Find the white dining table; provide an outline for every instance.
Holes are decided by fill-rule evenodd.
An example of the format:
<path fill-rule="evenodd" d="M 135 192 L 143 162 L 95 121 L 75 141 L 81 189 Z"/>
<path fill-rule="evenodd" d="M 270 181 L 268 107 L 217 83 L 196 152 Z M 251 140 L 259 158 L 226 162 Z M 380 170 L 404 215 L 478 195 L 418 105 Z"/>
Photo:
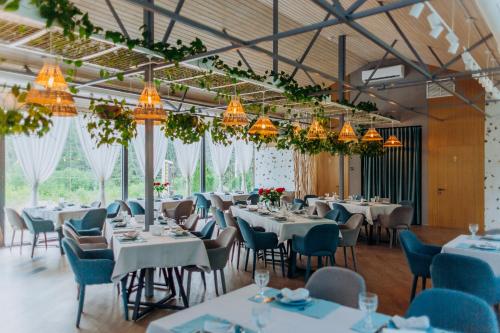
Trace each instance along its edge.
<path fill-rule="evenodd" d="M 246 208 L 241 208 L 237 206 L 231 206 L 232 216 L 239 217 L 248 222 L 251 226 L 258 227 L 262 227 L 267 231 L 276 233 L 278 236 L 279 243 L 285 242 L 287 240 L 292 239 L 293 235 L 304 236 L 313 227 L 317 225 L 328 224 L 336 224 L 335 221 L 323 218 L 309 218 L 303 215 L 290 213 L 286 221 L 276 221 L 273 214 L 266 215 L 262 215 L 255 211 L 250 211 Z"/>
<path fill-rule="evenodd" d="M 212 193 L 208 192 L 201 193 L 207 200 L 211 200 L 211 195 L 215 194 L 219 196 L 224 201 L 229 202 L 229 201 L 234 203 L 240 201 L 247 201 L 245 200 L 249 197 L 249 193 L 230 193 L 216 192 Z"/>
<path fill-rule="evenodd" d="M 394 209 L 402 205 L 397 204 L 385 203 L 378 203 L 366 202 L 362 203 L 358 201 L 354 201 L 340 202 L 332 200 L 324 199 L 312 198 L 308 198 L 308 205 L 314 205 L 318 201 L 327 203 L 331 208 L 334 203 L 340 204 L 345 207 L 347 211 L 353 214 L 358 213 L 364 215 L 367 222 L 371 225 L 373 225 L 373 222 L 377 219 L 379 215 L 387 215 L 391 213 Z"/>
<path fill-rule="evenodd" d="M 176 313 L 172 314 L 151 322 L 147 329 L 146 333 L 171 333 L 173 328 L 199 317 L 208 314 L 225 319 L 233 323 L 257 332 L 258 330 L 252 319 L 252 308 L 257 304 L 248 299 L 257 294 L 258 290 L 257 286 L 253 284 Z M 328 332 L 345 333 L 356 332 L 350 328 L 363 319 L 365 315 L 360 310 L 344 306 L 340 306 L 321 319 L 312 318 L 296 312 L 287 311 L 279 308 L 272 307 L 271 310 L 269 323 L 265 328 L 265 332 L 281 333 L 302 332 L 314 333 L 317 332 Z"/>
<path fill-rule="evenodd" d="M 442 248 L 442 253 L 448 253 L 468 256 L 480 259 L 488 263 L 491 267 L 496 276 L 500 276 L 500 241 L 494 241 L 483 239 L 480 237 L 473 239 L 468 235 L 459 235 L 459 236 L 447 243 Z M 481 244 L 486 244 L 488 243 L 497 247 L 497 250 L 487 250 L 474 247 Z"/>
<path fill-rule="evenodd" d="M 173 209 L 175 209 L 181 202 L 189 200 L 190 199 L 173 199 L 167 198 L 165 199 L 155 199 L 154 204 L 154 209 L 158 210 L 159 211 L 163 211 Z M 145 207 L 145 200 L 141 199 L 138 199 L 134 201 L 136 201 L 141 204 L 142 207 Z"/>
<path fill-rule="evenodd" d="M 87 212 L 91 210 L 97 208 L 87 207 L 82 207 L 78 205 L 68 206 L 61 209 L 54 207 L 41 207 L 25 208 L 26 212 L 34 217 L 52 221 L 56 229 L 60 228 L 64 223 L 65 220 L 72 219 L 80 219 L 84 217 Z"/>

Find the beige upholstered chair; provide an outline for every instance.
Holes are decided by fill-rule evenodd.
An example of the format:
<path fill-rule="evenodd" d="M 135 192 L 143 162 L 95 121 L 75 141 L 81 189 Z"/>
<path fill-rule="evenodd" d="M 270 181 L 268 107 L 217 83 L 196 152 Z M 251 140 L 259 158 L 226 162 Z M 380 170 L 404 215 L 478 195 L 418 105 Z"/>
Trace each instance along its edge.
<path fill-rule="evenodd" d="M 63 224 L 63 235 L 68 238 L 70 238 L 76 241 L 80 247 L 84 250 L 102 249 L 109 248 L 105 237 L 99 236 L 80 236 L 75 233 L 73 229 Z"/>
<path fill-rule="evenodd" d="M 8 221 L 13 231 L 12 236 L 10 247 L 11 252 L 12 251 L 12 247 L 14 242 L 16 231 L 21 231 L 20 250 L 21 255 L 22 253 L 23 240 L 24 230 L 28 230 L 24 221 L 21 216 L 17 213 L 17 211 L 11 208 L 6 207 L 4 210 Z"/>
<path fill-rule="evenodd" d="M 191 215 L 193 206 L 193 201 L 191 200 L 183 200 L 174 208 L 164 211 L 165 215 L 170 218 L 175 219 L 178 224 L 179 224 Z"/>
<path fill-rule="evenodd" d="M 122 200 L 116 200 L 116 202 L 118 202 L 120 206 L 120 211 L 128 212 L 126 213 L 131 216 L 132 216 L 132 213 L 130 208 L 126 202 Z"/>
<path fill-rule="evenodd" d="M 183 225 L 181 225 L 182 228 L 189 231 L 195 231 L 197 226 L 198 220 L 199 222 L 199 216 L 195 213 L 193 213 L 185 220 Z"/>
<path fill-rule="evenodd" d="M 233 262 L 234 258 L 235 251 L 238 253 L 236 254 L 237 260 L 237 269 L 239 270 L 240 255 L 241 249 L 244 245 L 244 240 L 238 225 L 235 218 L 230 212 L 231 211 L 228 211 L 223 214 L 228 227 L 233 227 L 237 230 L 235 238 L 235 241 L 233 245 L 231 257 L 231 262 Z"/>
<path fill-rule="evenodd" d="M 219 196 L 215 194 L 212 194 L 210 197 L 212 207 L 215 207 L 223 211 L 227 211 L 232 204 L 232 202 L 230 201 L 225 201 Z"/>
<path fill-rule="evenodd" d="M 355 252 L 355 248 L 362 225 L 363 225 L 364 217 L 362 214 L 353 214 L 347 221 L 345 224 L 339 226 L 342 236 L 339 240 L 339 244 L 338 246 L 343 248 L 345 267 L 347 267 L 347 247 L 350 247 L 353 260 L 354 270 L 357 271 L 357 262 Z"/>
<path fill-rule="evenodd" d="M 317 215 L 320 217 L 324 217 L 331 209 L 328 203 L 323 202 L 319 201 L 316 201 L 315 203 Z"/>
<path fill-rule="evenodd" d="M 281 203 L 284 204 L 292 204 L 293 202 L 293 198 L 294 200 L 293 196 L 289 195 L 282 195 L 280 199 Z"/>
<path fill-rule="evenodd" d="M 392 248 L 393 243 L 394 239 L 397 243 L 398 236 L 397 234 L 399 230 L 409 230 L 413 217 L 413 208 L 408 206 L 403 206 L 395 208 L 389 215 L 378 215 L 378 223 L 377 227 L 378 231 L 377 238 L 379 241 L 381 233 L 381 229 L 384 228 L 389 231 L 390 241 L 390 247 Z"/>

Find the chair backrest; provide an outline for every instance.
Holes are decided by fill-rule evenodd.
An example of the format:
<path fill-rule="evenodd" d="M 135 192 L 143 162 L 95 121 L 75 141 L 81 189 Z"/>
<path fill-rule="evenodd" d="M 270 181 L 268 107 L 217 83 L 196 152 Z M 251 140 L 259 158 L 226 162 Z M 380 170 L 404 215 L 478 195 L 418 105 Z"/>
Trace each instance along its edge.
<path fill-rule="evenodd" d="M 364 220 L 364 215 L 360 214 L 353 214 L 344 225 L 343 224 L 341 229 L 342 237 L 342 244 L 345 246 L 355 246 Z"/>
<path fill-rule="evenodd" d="M 22 213 L 22 217 L 29 231 L 35 234 L 36 232 L 33 219 L 31 215 L 25 210 L 23 210 Z"/>
<path fill-rule="evenodd" d="M 107 216 L 107 210 L 103 208 L 98 208 L 96 209 L 92 209 L 88 211 L 85 215 L 82 220 L 82 229 L 86 229 L 99 228 L 101 231 L 103 227 Z"/>
<path fill-rule="evenodd" d="M 311 198 L 316 198 L 319 196 L 312 194 L 308 194 L 304 196 L 304 201 L 307 205 L 308 202 L 308 199 Z"/>
<path fill-rule="evenodd" d="M 339 237 L 339 228 L 337 224 L 323 224 L 321 225 L 317 225 L 311 228 L 307 233 L 304 238 L 304 247 L 306 252 L 311 255 L 323 252 L 325 256 L 331 254 L 329 253 L 335 252 L 338 245 Z"/>
<path fill-rule="evenodd" d="M 79 235 L 69 226 L 65 224 L 62 229 L 64 237 L 72 239 L 79 243 Z"/>
<path fill-rule="evenodd" d="M 254 205 L 258 204 L 259 200 L 259 194 L 257 193 L 253 193 L 248 196 L 247 201 L 251 201 L 251 204 Z"/>
<path fill-rule="evenodd" d="M 495 304 L 497 300 L 497 294 L 496 290 L 497 286 L 496 279 L 493 271 L 488 263 L 480 259 L 468 256 L 444 253 L 435 256 L 432 262 L 431 269 L 432 287 L 457 290 L 471 294 L 481 298 L 490 304 Z"/>
<path fill-rule="evenodd" d="M 329 219 L 335 221 L 337 221 L 338 220 L 339 212 L 340 211 L 332 209 L 326 213 L 324 217 L 324 218 Z"/>
<path fill-rule="evenodd" d="M 123 211 L 127 212 L 128 215 L 132 215 L 131 209 L 130 208 L 125 201 L 121 200 L 116 200 L 116 201 L 120 206 L 120 210 Z"/>
<path fill-rule="evenodd" d="M 256 247 L 255 236 L 255 232 L 248 223 L 248 222 L 244 220 L 239 217 L 237 217 L 237 222 L 243 238 L 245 243 L 248 248 L 255 249 Z"/>
<path fill-rule="evenodd" d="M 107 208 L 106 207 L 107 213 L 107 217 L 109 218 L 113 218 L 117 216 L 120 209 L 120 206 L 118 202 L 114 202 L 110 204 L 109 204 Z"/>
<path fill-rule="evenodd" d="M 80 268 L 80 262 L 84 257 L 84 253 L 83 251 L 75 240 L 71 238 L 62 238 L 62 246 L 75 276 L 76 283 L 81 283 L 85 278 L 84 274 L 90 272 L 83 272 Z"/>
<path fill-rule="evenodd" d="M 211 194 L 210 199 L 211 197 L 211 205 L 216 208 L 221 210 L 224 211 L 224 203 L 221 197 L 215 194 Z"/>
<path fill-rule="evenodd" d="M 415 275 L 420 275 L 422 272 L 422 267 L 420 267 L 420 262 L 418 259 L 422 253 L 422 250 L 424 246 L 422 243 L 413 232 L 406 230 L 399 232 L 399 236 L 401 244 L 411 271 Z M 429 270 L 428 266 L 425 270 Z"/>
<path fill-rule="evenodd" d="M 349 212 L 343 205 L 335 203 L 333 203 L 332 206 L 332 210 L 336 211 L 337 212 L 335 221 L 340 224 L 342 224 L 346 223 L 349 218 L 351 217 L 352 213 Z"/>
<path fill-rule="evenodd" d="M 208 200 L 206 198 L 203 194 L 199 193 L 194 193 L 194 195 L 196 198 L 196 206 L 197 208 L 206 209 L 210 208 L 211 204 L 212 203 Z"/>
<path fill-rule="evenodd" d="M 302 209 L 305 205 L 304 201 L 302 199 L 296 198 L 294 199 L 293 200 L 293 207 L 299 207 L 295 209 L 299 210 Z"/>
<path fill-rule="evenodd" d="M 293 200 L 293 196 L 289 195 L 282 195 L 280 199 L 282 203 L 291 204 L 292 204 Z"/>
<path fill-rule="evenodd" d="M 220 229 L 225 229 L 227 226 L 227 224 L 224 217 L 224 213 L 221 209 L 215 208 L 214 211 L 215 211 L 214 214 L 215 220 Z"/>
<path fill-rule="evenodd" d="M 102 201 L 95 201 L 91 203 L 90 206 L 94 208 L 100 208 L 102 203 L 100 202 Z"/>
<path fill-rule="evenodd" d="M 389 227 L 395 227 L 399 225 L 405 225 L 410 226 L 413 218 L 413 207 L 409 206 L 402 206 L 394 209 L 389 216 Z"/>
<path fill-rule="evenodd" d="M 403 200 L 398 203 L 398 204 L 402 206 L 405 206 L 414 207 L 413 202 L 414 201 L 408 200 Z"/>
<path fill-rule="evenodd" d="M 236 220 L 232 214 L 228 211 L 224 213 L 224 218 L 228 227 L 233 227 L 237 229 L 236 238 L 237 241 L 239 242 L 243 242 L 243 238 L 238 224 L 237 224 Z"/>
<path fill-rule="evenodd" d="M 320 217 L 325 217 L 326 214 L 331 210 L 329 205 L 326 203 L 321 201 L 317 201 L 315 202 L 317 215 Z"/>
<path fill-rule="evenodd" d="M 187 200 L 180 202 L 175 209 L 174 215 L 176 219 L 186 218 L 191 215 L 193 205 L 193 201 L 191 200 Z"/>
<path fill-rule="evenodd" d="M 220 233 L 216 240 L 210 241 L 217 246 L 207 249 L 207 253 L 210 263 L 211 269 L 215 270 L 222 269 L 226 266 L 235 237 L 237 232 L 235 227 L 228 227 Z"/>
<path fill-rule="evenodd" d="M 338 267 L 324 267 L 312 274 L 305 286 L 309 291 L 312 297 L 318 298 L 334 302 L 346 306 L 354 308 L 358 308 L 358 293 L 366 291 L 365 282 L 362 276 L 351 270 Z"/>
<path fill-rule="evenodd" d="M 469 332 L 498 333 L 498 323 L 495 314 L 490 306 L 483 300 L 473 295 L 458 291 L 438 288 L 432 288 L 421 293 L 412 301 L 405 317 L 410 317 L 427 316 L 433 328 L 443 329 L 452 332 Z"/>
<path fill-rule="evenodd" d="M 4 210 L 8 221 L 12 228 L 12 229 L 17 230 L 27 229 L 26 223 L 24 221 L 17 211 L 12 208 L 5 207 L 5 209 Z"/>
<path fill-rule="evenodd" d="M 139 202 L 135 201 L 128 201 L 128 203 L 127 203 L 131 211 L 132 216 L 140 215 L 144 215 L 145 214 L 145 210 Z"/>
<path fill-rule="evenodd" d="M 214 220 L 210 220 L 212 221 L 207 222 L 200 232 L 201 233 L 203 238 L 208 239 L 209 239 L 212 237 L 216 222 Z"/>
<path fill-rule="evenodd" d="M 185 228 L 190 231 L 195 231 L 196 229 L 197 224 L 199 220 L 199 216 L 195 213 L 193 213 L 185 220 L 184 225 Z"/>

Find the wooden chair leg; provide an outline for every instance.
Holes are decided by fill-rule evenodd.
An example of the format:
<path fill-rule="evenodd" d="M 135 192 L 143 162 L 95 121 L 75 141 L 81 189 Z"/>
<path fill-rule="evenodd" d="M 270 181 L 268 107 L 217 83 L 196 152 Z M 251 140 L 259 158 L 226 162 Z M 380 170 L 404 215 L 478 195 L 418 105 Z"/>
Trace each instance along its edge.
<path fill-rule="evenodd" d="M 20 250 L 20 254 L 22 254 L 23 242 L 24 231 L 25 230 L 21 229 L 21 237 Z"/>
<path fill-rule="evenodd" d="M 227 291 L 226 288 L 225 278 L 224 271 L 222 268 L 220 271 L 221 278 L 221 282 L 222 286 L 223 294 L 226 294 Z"/>
<path fill-rule="evenodd" d="M 214 284 L 215 288 L 216 296 L 219 296 L 218 287 L 217 274 L 217 270 L 212 271 L 214 272 Z"/>
<path fill-rule="evenodd" d="M 16 230 L 14 228 L 13 232 L 10 246 L 10 252 L 12 252 L 12 249 L 15 237 Z"/>
<path fill-rule="evenodd" d="M 355 253 L 355 249 L 353 245 L 351 248 L 351 252 L 353 260 L 354 269 L 357 273 L 357 262 Z"/>
<path fill-rule="evenodd" d="M 33 241 L 31 254 L 31 258 L 33 258 L 34 254 L 35 247 L 37 243 L 38 235 L 35 233 L 33 237 Z"/>
<path fill-rule="evenodd" d="M 418 276 L 416 275 L 414 275 L 413 280 L 411 292 L 411 295 L 410 302 L 413 301 L 414 297 L 415 297 L 416 289 L 418 281 Z"/>
<path fill-rule="evenodd" d="M 81 316 L 83 310 L 85 294 L 85 285 L 80 285 L 79 300 L 78 310 L 76 323 L 76 327 L 79 328 Z"/>
<path fill-rule="evenodd" d="M 344 258 L 345 266 L 347 269 L 348 265 L 347 260 L 347 255 L 346 248 L 347 247 L 343 246 L 343 250 Z"/>
<path fill-rule="evenodd" d="M 45 231 L 44 233 L 44 239 L 45 247 L 46 251 L 48 249 L 47 240 L 47 236 Z"/>

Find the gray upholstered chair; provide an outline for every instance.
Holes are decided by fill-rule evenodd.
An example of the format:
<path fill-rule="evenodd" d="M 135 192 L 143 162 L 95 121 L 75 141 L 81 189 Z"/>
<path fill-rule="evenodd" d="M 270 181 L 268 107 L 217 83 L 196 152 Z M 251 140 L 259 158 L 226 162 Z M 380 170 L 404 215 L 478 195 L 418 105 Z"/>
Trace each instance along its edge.
<path fill-rule="evenodd" d="M 293 202 L 293 198 L 294 200 L 293 196 L 289 195 L 282 195 L 280 199 L 281 203 L 284 204 L 292 204 Z"/>
<path fill-rule="evenodd" d="M 317 215 L 320 217 L 324 217 L 331 209 L 327 202 L 317 201 L 315 203 Z"/>
<path fill-rule="evenodd" d="M 23 242 L 24 231 L 28 229 L 25 222 L 24 221 L 17 211 L 11 208 L 6 208 L 4 209 L 6 216 L 6 217 L 13 231 L 12 236 L 10 247 L 10 251 L 12 251 L 12 247 L 14 242 L 16 231 L 20 231 L 21 235 L 20 246 L 20 254 L 22 254 L 22 250 Z"/>
<path fill-rule="evenodd" d="M 219 296 L 218 287 L 217 272 L 219 271 L 221 279 L 222 288 L 224 295 L 226 292 L 226 286 L 225 282 L 224 269 L 228 261 L 231 249 L 237 233 L 237 229 L 233 227 L 229 227 L 224 230 L 221 233 L 215 240 L 204 240 L 204 242 L 210 264 L 210 268 L 214 273 L 214 280 L 216 295 Z M 189 301 L 192 272 L 200 272 L 205 289 L 206 287 L 205 272 L 197 266 L 187 266 L 183 268 L 188 272 L 187 285 L 187 297 Z"/>
<path fill-rule="evenodd" d="M 126 202 L 122 200 L 116 200 L 116 201 L 120 206 L 120 211 L 124 211 L 125 212 L 129 215 L 132 216 L 132 213 L 130 208 Z"/>
<path fill-rule="evenodd" d="M 238 225 L 235 218 L 234 217 L 230 212 L 231 211 L 228 211 L 224 213 L 224 218 L 226 223 L 228 227 L 232 227 L 236 228 L 237 231 L 235 236 L 235 240 L 232 248 L 231 261 L 232 262 L 233 262 L 236 249 L 237 249 L 237 268 L 239 271 L 239 266 L 241 249 L 244 245 L 244 240 Z"/>
<path fill-rule="evenodd" d="M 76 233 L 72 228 L 65 225 L 63 225 L 63 233 L 64 237 L 73 239 L 83 250 L 105 249 L 109 247 L 108 246 L 106 238 L 102 236 L 81 236 Z"/>
<path fill-rule="evenodd" d="M 225 202 L 219 195 L 213 194 L 210 196 L 211 206 L 220 209 L 221 211 L 225 211 L 229 209 L 229 208 L 232 204 L 233 203 L 229 201 Z"/>
<path fill-rule="evenodd" d="M 350 247 L 353 260 L 354 270 L 357 271 L 357 262 L 355 252 L 355 248 L 362 225 L 363 225 L 364 217 L 362 214 L 353 214 L 347 221 L 345 224 L 339 226 L 340 231 L 343 237 L 339 239 L 339 244 L 338 246 L 343 248 L 345 267 L 348 267 L 347 260 L 347 247 Z"/>
<path fill-rule="evenodd" d="M 163 212 L 165 213 L 166 217 L 170 218 L 175 219 L 178 224 L 179 224 L 191 215 L 192 210 L 193 206 L 193 201 L 191 200 L 184 200 L 179 203 L 176 207 L 171 209 L 167 209 L 167 210 Z"/>
<path fill-rule="evenodd" d="M 377 236 L 377 240 L 380 240 L 381 230 L 383 227 L 388 231 L 390 239 L 390 246 L 392 249 L 393 241 L 397 242 L 399 230 L 409 230 L 413 217 L 413 208 L 408 206 L 403 206 L 395 208 L 389 215 L 378 215 Z"/>
<path fill-rule="evenodd" d="M 336 267 L 325 267 L 316 271 L 309 279 L 305 287 L 309 290 L 311 297 L 314 297 L 334 302 L 346 306 L 354 308 L 358 308 L 358 293 L 366 291 L 365 282 L 362 276 L 355 272 L 344 268 Z"/>
<path fill-rule="evenodd" d="M 181 225 L 182 228 L 189 231 L 195 231 L 197 226 L 198 220 L 199 222 L 199 216 L 195 213 L 193 213 L 185 220 L 183 225 Z"/>

